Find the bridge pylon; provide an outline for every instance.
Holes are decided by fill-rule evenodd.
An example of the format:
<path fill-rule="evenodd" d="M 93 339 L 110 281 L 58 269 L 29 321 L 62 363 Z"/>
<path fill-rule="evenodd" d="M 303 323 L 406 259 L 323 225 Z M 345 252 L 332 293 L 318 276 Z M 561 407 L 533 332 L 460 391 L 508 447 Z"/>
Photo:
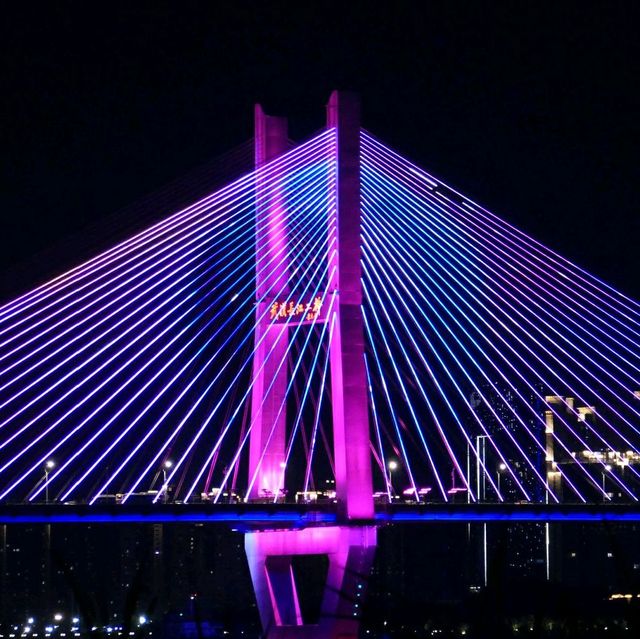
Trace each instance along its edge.
<path fill-rule="evenodd" d="M 334 278 L 329 284 L 331 290 L 337 291 L 337 315 L 330 350 L 333 428 L 337 496 L 348 519 L 370 519 L 374 515 L 369 420 L 362 305 L 361 258 L 360 155 L 360 99 L 355 93 L 334 90 L 327 106 L 327 126 L 336 130 L 336 204 L 338 249 L 335 255 L 336 266 Z"/>
<path fill-rule="evenodd" d="M 335 179 L 331 180 L 335 205 L 329 208 L 328 227 L 337 233 L 337 251 L 330 255 L 328 293 L 335 296 L 333 314 L 322 321 L 334 322 L 330 350 L 330 366 L 333 436 L 337 498 L 346 518 L 352 520 L 369 520 L 374 516 L 368 399 L 364 352 L 364 332 L 362 308 L 360 172 L 360 102 L 357 94 L 334 90 L 327 106 L 327 128 L 335 132 Z M 258 346 L 254 360 L 256 379 L 252 392 L 252 430 L 250 434 L 249 478 L 255 477 L 249 497 L 255 499 L 276 493 L 283 485 L 287 428 L 285 411 L 278 411 L 287 390 L 287 366 L 278 367 L 288 348 L 288 338 L 276 342 L 276 330 L 270 340 L 270 324 L 265 311 L 275 300 L 268 296 L 271 291 L 287 290 L 289 266 L 284 260 L 276 272 L 256 283 L 256 299 L 264 300 L 256 304 L 256 342 Z M 286 216 L 281 214 L 285 202 L 282 193 L 271 188 L 268 196 L 257 183 L 256 258 L 258 265 L 266 251 L 286 251 Z M 288 149 L 287 119 L 266 115 L 260 106 L 255 107 L 255 159 L 258 167 Z M 275 346 L 270 358 L 264 357 Z"/>
<path fill-rule="evenodd" d="M 275 326 L 270 322 L 268 310 L 274 302 L 273 291 L 283 291 L 286 295 L 289 273 L 287 254 L 287 235 L 286 220 L 282 210 L 285 205 L 284 194 L 276 188 L 266 188 L 259 179 L 256 188 L 256 320 L 254 342 L 256 348 L 253 362 L 255 382 L 252 388 L 251 405 L 251 422 L 253 426 L 250 434 L 249 451 L 249 482 L 255 476 L 249 497 L 253 500 L 275 492 L 280 486 L 285 459 L 286 437 L 286 411 L 279 410 L 280 405 L 285 401 L 288 367 L 279 365 L 287 355 L 289 344 L 287 332 L 279 338 L 280 326 Z M 287 118 L 266 115 L 260 105 L 255 105 L 254 117 L 255 164 L 258 168 L 286 151 L 289 147 Z M 268 261 L 270 255 L 283 255 L 266 275 L 260 266 Z"/>

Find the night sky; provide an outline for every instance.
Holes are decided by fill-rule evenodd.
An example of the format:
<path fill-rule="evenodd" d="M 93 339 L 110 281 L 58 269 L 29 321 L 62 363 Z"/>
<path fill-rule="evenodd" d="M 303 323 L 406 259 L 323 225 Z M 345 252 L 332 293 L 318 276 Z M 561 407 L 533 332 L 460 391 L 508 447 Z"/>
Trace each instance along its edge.
<path fill-rule="evenodd" d="M 361 92 L 365 127 L 446 182 L 635 297 L 640 298 L 637 196 L 640 180 L 638 165 L 638 75 L 640 14 L 636 3 L 441 3 L 274 2 L 156 3 L 30 3 L 3 9 L 0 31 L 1 124 L 0 207 L 3 222 L 0 267 L 4 273 L 4 297 L 35 284 L 55 267 L 71 266 L 87 247 L 81 247 L 85 230 L 124 206 L 247 140 L 252 134 L 252 103 L 261 101 L 269 112 L 289 115 L 292 137 L 302 139 L 324 125 L 324 105 L 333 87 Z M 60 265 L 45 257 L 50 246 L 63 246 Z M 24 263 L 33 280 L 24 281 Z"/>

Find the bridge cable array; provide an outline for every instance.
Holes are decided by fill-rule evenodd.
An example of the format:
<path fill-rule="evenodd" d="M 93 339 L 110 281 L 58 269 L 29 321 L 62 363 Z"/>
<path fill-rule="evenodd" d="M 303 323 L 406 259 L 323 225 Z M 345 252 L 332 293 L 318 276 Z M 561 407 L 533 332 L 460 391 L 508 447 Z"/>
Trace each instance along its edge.
<path fill-rule="evenodd" d="M 50 493 L 62 501 L 78 499 L 92 503 L 110 491 L 126 502 L 133 494 L 154 488 L 155 500 L 164 499 L 169 485 L 175 490 L 171 498 L 190 499 L 197 487 L 208 493 L 216 471 L 222 481 L 216 500 L 236 468 L 252 425 L 238 444 L 231 443 L 230 431 L 241 418 L 251 384 L 254 345 L 256 269 L 265 276 L 292 262 L 288 300 L 320 291 L 332 235 L 328 231 L 332 203 L 327 182 L 333 178 L 334 133 L 329 130 L 265 166 L 78 267 L 4 306 L 0 311 L 0 478 L 4 479 L 0 499 L 38 501 Z M 276 190 L 287 204 L 278 214 L 285 216 L 289 235 L 286 248 L 270 252 L 255 264 L 255 213 L 259 198 L 269 198 Z M 215 467 L 221 456 L 232 461 L 223 468 Z M 291 261 L 288 254 L 303 254 L 304 260 Z M 321 304 L 327 295 L 322 286 Z"/>
<path fill-rule="evenodd" d="M 407 494 L 418 495 L 424 482 L 432 481 L 443 500 L 450 500 L 460 490 L 467 500 L 588 501 L 608 499 L 616 491 L 625 499 L 637 501 L 639 413 L 639 305 L 461 195 L 364 132 L 361 136 L 363 233 L 363 286 L 366 294 L 365 319 L 370 345 L 368 368 L 376 371 L 376 437 L 381 457 L 392 455 L 399 460 L 410 487 Z"/>
<path fill-rule="evenodd" d="M 255 171 L 0 308 L 0 501 L 98 501 L 103 499 L 165 501 L 247 499 L 254 489 L 278 420 L 287 415 L 285 455 L 277 485 L 264 496 L 277 502 L 285 492 L 329 493 L 335 473 L 331 432 L 330 348 L 336 324 L 339 291 L 331 290 L 337 250 L 335 130 L 325 131 Z M 383 500 L 585 502 L 615 499 L 638 501 L 640 469 L 640 305 L 420 169 L 364 130 L 361 134 L 361 219 L 363 307 L 372 453 L 375 464 L 374 491 Z M 278 376 L 286 373 L 286 388 L 278 403 L 257 468 L 248 469 L 249 444 L 262 406 L 250 406 L 257 381 L 267 362 L 275 375 L 264 380 L 263 404 Z M 285 230 L 286 240 L 256 253 L 256 217 Z M 257 281 L 272 283 L 257 290 Z"/>

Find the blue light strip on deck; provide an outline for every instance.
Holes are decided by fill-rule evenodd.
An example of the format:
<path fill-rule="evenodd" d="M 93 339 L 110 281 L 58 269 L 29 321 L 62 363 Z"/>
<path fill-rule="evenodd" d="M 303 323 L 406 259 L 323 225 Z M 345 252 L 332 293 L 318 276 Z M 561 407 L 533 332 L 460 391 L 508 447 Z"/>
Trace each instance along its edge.
<path fill-rule="evenodd" d="M 131 506 L 113 505 L 99 506 L 50 504 L 45 506 L 6 505 L 0 507 L 0 524 L 87 524 L 110 523 L 115 524 L 138 523 L 219 523 L 242 526 L 294 528 L 329 524 L 362 525 L 363 521 L 344 521 L 333 507 L 273 506 L 265 504 L 251 504 L 215 506 L 207 505 L 181 505 Z M 590 522 L 640 522 L 640 508 L 636 505 L 606 505 L 596 506 L 572 505 L 524 505 L 430 504 L 419 506 L 414 505 L 382 506 L 375 514 L 375 522 L 379 524 L 415 524 L 429 522 Z"/>

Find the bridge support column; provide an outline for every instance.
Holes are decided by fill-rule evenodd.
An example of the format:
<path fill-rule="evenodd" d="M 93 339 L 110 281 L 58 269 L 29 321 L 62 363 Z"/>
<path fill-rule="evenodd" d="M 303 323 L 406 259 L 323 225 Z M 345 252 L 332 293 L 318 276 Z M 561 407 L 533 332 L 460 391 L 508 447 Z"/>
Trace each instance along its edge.
<path fill-rule="evenodd" d="M 245 548 L 262 624 L 267 639 L 357 639 L 359 620 L 376 546 L 376 527 L 348 527 L 334 526 L 291 530 L 260 531 L 245 534 Z M 292 560 L 294 556 L 325 555 L 328 560 L 328 570 L 318 619 L 311 623 L 305 621 L 298 594 Z"/>
<path fill-rule="evenodd" d="M 329 283 L 329 291 L 337 291 L 337 314 L 330 354 L 334 443 L 337 497 L 349 519 L 369 519 L 374 515 L 367 386 L 364 356 L 364 332 L 362 311 L 360 189 L 360 105 L 358 95 L 349 92 L 333 91 L 327 107 L 327 126 L 336 129 L 337 141 L 336 210 L 337 218 L 337 252 L 329 268 L 336 267 L 334 278 Z"/>
<path fill-rule="evenodd" d="M 250 434 L 249 471 L 249 482 L 257 475 L 249 497 L 255 499 L 277 490 L 280 484 L 285 456 L 286 434 L 286 410 L 275 419 L 285 395 L 288 371 L 286 363 L 277 371 L 288 350 L 288 335 L 284 335 L 276 342 L 281 326 L 270 329 L 269 310 L 276 294 L 284 287 L 285 296 L 288 277 L 288 265 L 286 261 L 287 237 L 284 194 L 272 184 L 267 189 L 259 178 L 256 184 L 256 315 L 255 344 L 261 343 L 257 348 L 253 362 L 255 382 L 252 391 L 251 418 L 253 426 Z M 267 116 L 259 105 L 255 106 L 255 163 L 257 168 L 286 151 L 288 147 L 288 130 L 286 118 Z M 273 347 L 271 355 L 266 357 Z"/>

